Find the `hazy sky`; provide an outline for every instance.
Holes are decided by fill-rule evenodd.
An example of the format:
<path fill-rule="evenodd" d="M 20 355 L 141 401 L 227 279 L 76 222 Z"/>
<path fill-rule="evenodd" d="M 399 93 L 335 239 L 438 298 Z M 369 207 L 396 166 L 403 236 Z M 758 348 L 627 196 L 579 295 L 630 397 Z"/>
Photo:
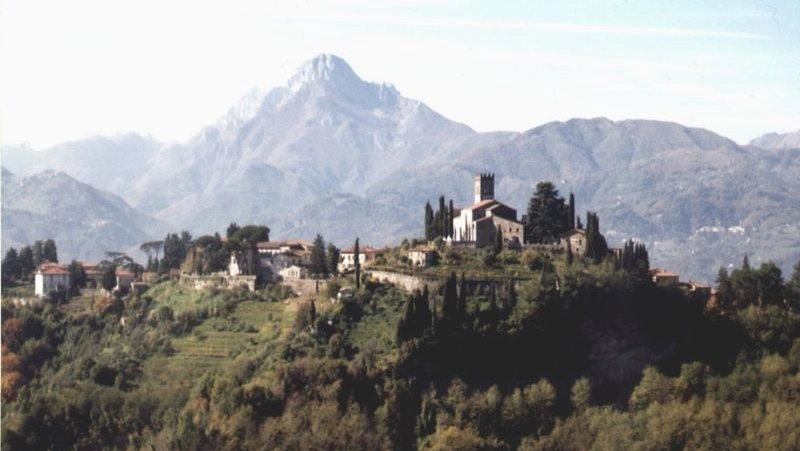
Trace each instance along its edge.
<path fill-rule="evenodd" d="M 245 92 L 255 85 L 264 88 L 284 85 L 300 64 L 322 52 L 340 55 L 366 80 L 393 83 L 404 96 L 421 100 L 444 115 L 479 130 L 525 130 L 550 121 L 581 117 L 638 118 L 666 120 L 707 128 L 743 143 L 768 131 L 786 132 L 800 129 L 800 1 L 637 1 L 597 0 L 575 1 L 433 1 L 385 0 L 312 1 L 29 0 L 0 1 L 0 141 L 9 144 L 30 142 L 36 149 L 92 135 L 137 131 L 165 141 L 182 141 L 221 116 Z"/>

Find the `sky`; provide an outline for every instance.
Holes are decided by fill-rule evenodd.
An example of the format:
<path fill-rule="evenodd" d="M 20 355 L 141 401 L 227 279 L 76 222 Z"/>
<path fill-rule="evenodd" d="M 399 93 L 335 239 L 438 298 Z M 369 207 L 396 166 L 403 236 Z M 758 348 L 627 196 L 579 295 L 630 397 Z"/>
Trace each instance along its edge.
<path fill-rule="evenodd" d="M 160 0 L 0 0 L 0 144 L 28 144 L 37 150 L 70 140 L 135 131 L 166 142 L 181 142 L 217 120 L 249 89 L 283 86 L 302 63 L 323 52 L 342 56 L 364 80 L 391 83 L 406 97 L 421 100 L 443 115 L 480 131 L 507 130 L 523 131 L 551 121 L 582 117 L 664 120 L 709 129 L 743 144 L 766 132 L 788 132 L 800 129 L 800 1 L 681 0 L 669 1 L 583 0 L 548 1 L 350 0 L 267 1 L 245 0 L 206 1 Z"/>

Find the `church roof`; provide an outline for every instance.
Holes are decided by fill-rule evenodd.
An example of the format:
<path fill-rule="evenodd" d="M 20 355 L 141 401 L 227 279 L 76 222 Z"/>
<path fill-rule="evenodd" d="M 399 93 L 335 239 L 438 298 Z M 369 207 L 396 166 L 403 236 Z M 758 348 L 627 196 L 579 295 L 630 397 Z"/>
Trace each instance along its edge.
<path fill-rule="evenodd" d="M 483 208 L 493 204 L 493 203 L 500 204 L 502 204 L 500 202 L 494 199 L 488 199 L 476 203 L 470 206 L 466 207 L 460 210 L 473 210 Z"/>

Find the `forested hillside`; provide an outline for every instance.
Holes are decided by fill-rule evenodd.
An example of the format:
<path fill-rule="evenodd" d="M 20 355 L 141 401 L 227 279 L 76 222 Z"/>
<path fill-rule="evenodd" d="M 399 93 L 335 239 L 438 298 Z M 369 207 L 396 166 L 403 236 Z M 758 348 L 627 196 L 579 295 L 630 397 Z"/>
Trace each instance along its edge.
<path fill-rule="evenodd" d="M 333 279 L 316 294 L 294 295 L 278 285 L 257 292 L 214 290 L 194 291 L 166 279 L 145 292 L 76 315 L 50 305 L 39 308 L 3 306 L 3 449 L 119 449 L 208 450 L 231 449 L 460 449 L 515 450 L 554 449 L 797 449 L 800 444 L 800 318 L 800 264 L 786 280 L 768 264 L 752 269 L 748 263 L 720 275 L 720 292 L 707 304 L 682 289 L 659 287 L 636 271 L 581 259 L 567 264 L 544 253 L 523 257 L 504 252 L 492 257 L 448 254 L 436 271 L 444 276 L 421 292 L 408 293 L 368 277 L 354 295 L 334 304 L 340 286 L 353 286 L 352 276 Z"/>

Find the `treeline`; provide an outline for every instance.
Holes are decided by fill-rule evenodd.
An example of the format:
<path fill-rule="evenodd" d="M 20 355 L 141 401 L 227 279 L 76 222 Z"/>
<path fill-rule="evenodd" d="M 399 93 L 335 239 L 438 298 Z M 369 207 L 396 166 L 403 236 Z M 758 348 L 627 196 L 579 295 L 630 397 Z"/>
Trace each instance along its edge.
<path fill-rule="evenodd" d="M 57 246 L 53 239 L 36 240 L 33 245 L 26 245 L 18 250 L 13 247 L 9 248 L 2 261 L 2 280 L 3 286 L 18 280 L 28 281 L 33 273 L 42 263 L 47 262 L 58 263 L 58 257 Z"/>
<path fill-rule="evenodd" d="M 422 450 L 659 449 L 798 449 L 800 382 L 800 316 L 792 304 L 737 305 L 722 313 L 709 310 L 677 288 L 657 287 L 639 273 L 642 251 L 633 243 L 615 260 L 576 259 L 571 265 L 541 264 L 528 282 L 472 280 L 452 274 L 440 283 L 410 294 L 374 280 L 323 313 L 312 302 L 298 310 L 294 327 L 284 339 L 258 342 L 232 357 L 229 364 L 191 378 L 192 389 L 174 393 L 154 393 L 138 388 L 147 355 L 170 355 L 169 337 L 189 333 L 196 321 L 142 298 L 124 303 L 117 312 L 70 320 L 53 309 L 3 310 L 3 344 L 11 343 L 11 364 L 27 382 L 4 399 L 2 441 L 5 449 L 308 449 Z M 800 279 L 800 263 L 789 280 L 780 282 L 785 289 Z M 128 327 L 119 326 L 120 314 L 132 319 Z"/>
<path fill-rule="evenodd" d="M 745 255 L 741 267 L 735 268 L 729 273 L 726 268 L 721 267 L 716 280 L 717 286 L 717 292 L 709 305 L 709 309 L 727 314 L 752 306 L 762 307 L 768 305 L 772 305 L 795 309 L 800 308 L 800 261 L 795 265 L 793 273 L 788 280 L 784 281 L 781 269 L 771 261 L 762 264 L 757 269 L 750 266 L 749 259 Z"/>
<path fill-rule="evenodd" d="M 426 240 L 431 241 L 438 237 L 446 238 L 453 236 L 453 230 L 454 208 L 452 198 L 445 206 L 445 198 L 442 194 L 439 198 L 438 208 L 435 213 L 430 203 L 426 201 L 424 217 L 424 228 Z"/>
<path fill-rule="evenodd" d="M 225 239 L 218 232 L 211 235 L 203 235 L 193 239 L 191 234 L 187 231 L 167 234 L 164 240 L 152 241 L 141 244 L 140 251 L 147 253 L 148 259 L 145 268 L 149 271 L 165 274 L 172 270 L 181 269 L 184 264 L 186 272 L 195 272 L 201 274 L 206 274 L 226 270 L 232 254 L 237 253 L 255 253 L 256 244 L 261 241 L 269 241 L 270 228 L 262 225 L 252 225 L 240 226 L 234 222 L 227 227 Z"/>

